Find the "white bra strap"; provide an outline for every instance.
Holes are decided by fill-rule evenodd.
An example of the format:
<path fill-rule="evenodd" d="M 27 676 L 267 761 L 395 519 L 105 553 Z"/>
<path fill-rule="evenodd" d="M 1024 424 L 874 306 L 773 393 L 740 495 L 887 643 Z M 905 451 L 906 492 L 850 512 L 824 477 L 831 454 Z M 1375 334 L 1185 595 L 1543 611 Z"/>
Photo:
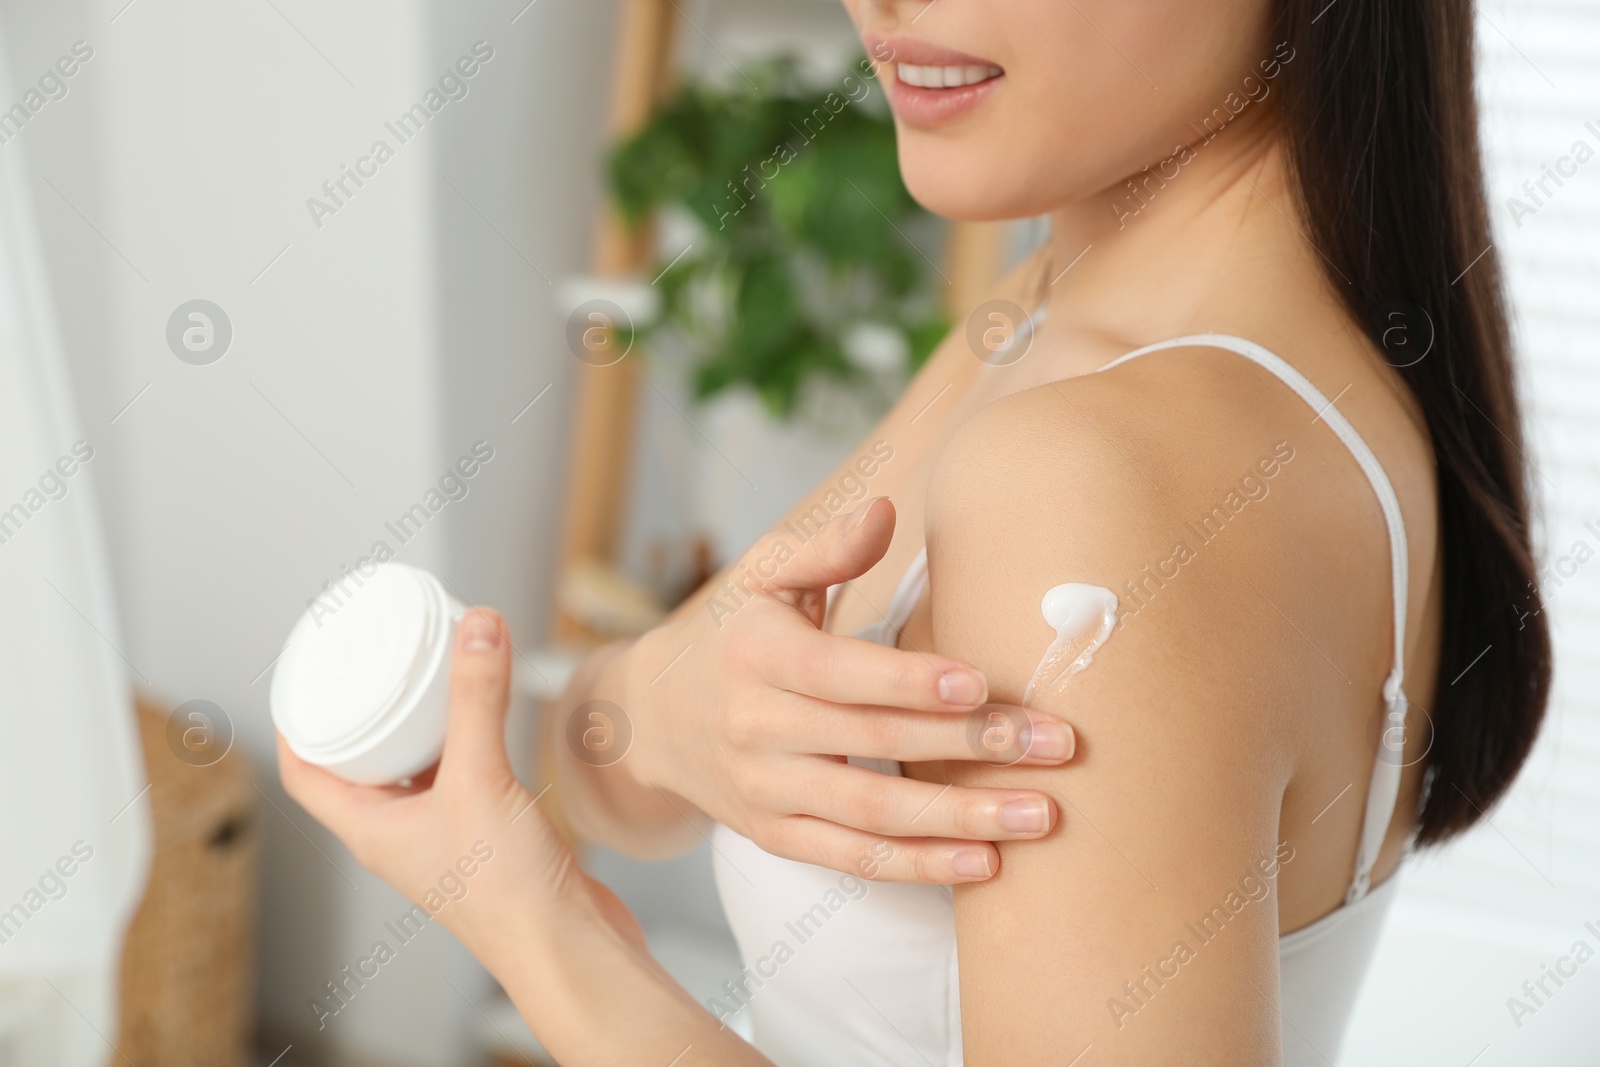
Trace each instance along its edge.
<path fill-rule="evenodd" d="M 882 619 L 862 629 L 856 636 L 892 645 L 898 642 L 900 632 L 907 623 L 926 590 L 928 583 L 927 551 L 924 546 L 910 565 L 897 586 Z"/>
<path fill-rule="evenodd" d="M 1368 795 L 1353 881 L 1346 895 L 1347 905 L 1361 899 L 1369 891 L 1372 871 L 1396 807 L 1404 761 L 1406 701 L 1403 692 L 1408 580 L 1408 553 L 1404 524 L 1397 496 L 1380 462 L 1351 424 L 1310 380 L 1281 358 L 1258 344 L 1231 335 L 1203 334 L 1177 338 L 1140 348 L 1099 368 L 1103 371 L 1149 353 L 1181 347 L 1211 347 L 1235 352 L 1267 370 L 1298 394 L 1339 437 L 1363 470 L 1381 506 L 1388 529 L 1393 601 L 1393 640 L 1392 669 L 1383 686 L 1385 715 Z"/>

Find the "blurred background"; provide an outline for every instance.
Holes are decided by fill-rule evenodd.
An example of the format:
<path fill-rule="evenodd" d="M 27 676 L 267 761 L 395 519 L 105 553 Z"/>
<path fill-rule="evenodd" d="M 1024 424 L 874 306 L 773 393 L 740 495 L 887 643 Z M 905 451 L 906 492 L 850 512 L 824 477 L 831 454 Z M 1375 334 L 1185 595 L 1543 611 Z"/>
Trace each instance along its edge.
<path fill-rule="evenodd" d="M 830 0 L 358 0 L 334 6 L 299 0 L 0 0 L 0 344 L 0 700 L 6 728 L 0 794 L 0 1064 L 345 1065 L 349 1067 L 547 1062 L 486 974 L 441 929 L 425 928 L 367 981 L 345 977 L 407 907 L 277 788 L 267 696 L 271 666 L 294 619 L 377 547 L 438 574 L 461 599 L 501 608 L 516 642 L 520 718 L 557 691 L 578 649 L 644 628 L 748 543 L 846 453 L 985 283 L 1043 239 L 1042 222 L 950 227 L 920 212 L 899 185 L 886 109 L 841 8 Z M 1531 1012 L 1511 1006 L 1582 942 L 1600 949 L 1600 567 L 1600 365 L 1600 0 L 1529 0 L 1479 5 L 1485 133 L 1500 252 L 1509 270 L 1543 512 L 1546 601 L 1558 638 L 1557 699 L 1540 747 L 1511 798 L 1465 840 L 1412 862 L 1340 1062 L 1348 1064 L 1600 1063 L 1600 964 L 1565 965 Z M 586 861 L 640 916 L 660 956 L 703 1001 L 740 970 L 701 852 L 648 867 L 593 849 Z M 493 457 L 463 483 L 440 483 L 455 460 L 487 446 Z M 69 701 L 105 708 L 99 720 L 52 715 Z M 541 774 L 531 737 L 516 746 L 531 779 Z M 420 503 L 427 520 L 396 527 Z"/>

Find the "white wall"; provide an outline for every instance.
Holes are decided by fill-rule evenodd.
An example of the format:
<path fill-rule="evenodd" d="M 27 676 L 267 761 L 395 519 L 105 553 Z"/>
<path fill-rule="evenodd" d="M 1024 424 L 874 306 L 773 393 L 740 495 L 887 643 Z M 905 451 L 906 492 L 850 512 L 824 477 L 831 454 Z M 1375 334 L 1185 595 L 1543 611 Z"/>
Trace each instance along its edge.
<path fill-rule="evenodd" d="M 406 561 L 436 569 L 468 598 L 502 607 L 520 648 L 536 640 L 545 614 L 572 366 L 547 284 L 585 266 L 608 63 L 612 4 L 361 2 L 154 0 L 4 4 L 17 79 L 31 81 L 81 38 L 95 55 L 3 151 L 26 151 L 84 421 L 93 443 L 130 660 L 165 704 L 208 698 L 228 712 L 264 789 L 260 1003 L 264 1027 L 305 1051 L 322 1040 L 395 1065 L 459 1062 L 458 1032 L 469 1009 L 443 980 L 476 994 L 483 979 L 441 932 L 431 930 L 405 949 L 319 1036 L 307 1002 L 342 965 L 365 953 L 404 902 L 365 874 L 275 787 L 264 670 L 309 595 L 382 538 Z M 398 143 L 384 128 L 480 38 L 495 49 L 463 98 L 448 105 L 318 229 L 305 202 L 380 137 Z M 230 350 L 209 367 L 180 363 L 165 343 L 166 320 L 178 304 L 201 297 L 222 306 L 234 326 Z M 412 542 L 403 546 L 382 525 L 418 499 L 476 439 L 491 441 L 496 457 Z M 553 390 L 512 426 L 517 410 L 549 383 Z"/>

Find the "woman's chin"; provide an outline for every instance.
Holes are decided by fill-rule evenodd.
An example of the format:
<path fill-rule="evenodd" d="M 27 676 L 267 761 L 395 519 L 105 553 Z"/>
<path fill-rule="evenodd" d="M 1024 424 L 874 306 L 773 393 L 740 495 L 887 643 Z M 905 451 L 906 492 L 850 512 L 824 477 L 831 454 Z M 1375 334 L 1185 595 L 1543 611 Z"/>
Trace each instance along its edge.
<path fill-rule="evenodd" d="M 902 177 L 911 196 L 928 211 L 945 219 L 976 222 L 1006 220 L 1030 217 L 1049 210 L 1050 205 L 1037 199 L 1037 190 L 1027 190 L 1004 168 L 991 165 L 980 150 L 957 152 L 942 146 L 938 150 L 924 153 L 908 147 L 903 137 L 900 155 Z"/>

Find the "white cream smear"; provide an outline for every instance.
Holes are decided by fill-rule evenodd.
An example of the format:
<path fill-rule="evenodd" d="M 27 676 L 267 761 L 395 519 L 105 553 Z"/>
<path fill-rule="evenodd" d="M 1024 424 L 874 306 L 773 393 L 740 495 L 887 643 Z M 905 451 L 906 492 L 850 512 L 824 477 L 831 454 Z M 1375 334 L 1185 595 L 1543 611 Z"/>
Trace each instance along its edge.
<path fill-rule="evenodd" d="M 1051 588 L 1042 598 L 1041 607 L 1045 623 L 1056 631 L 1056 637 L 1036 669 L 1024 693 L 1023 704 L 1030 705 L 1036 692 L 1055 693 L 1072 677 L 1092 663 L 1093 656 L 1108 640 L 1116 625 L 1118 600 L 1110 589 L 1090 584 L 1066 583 Z"/>

